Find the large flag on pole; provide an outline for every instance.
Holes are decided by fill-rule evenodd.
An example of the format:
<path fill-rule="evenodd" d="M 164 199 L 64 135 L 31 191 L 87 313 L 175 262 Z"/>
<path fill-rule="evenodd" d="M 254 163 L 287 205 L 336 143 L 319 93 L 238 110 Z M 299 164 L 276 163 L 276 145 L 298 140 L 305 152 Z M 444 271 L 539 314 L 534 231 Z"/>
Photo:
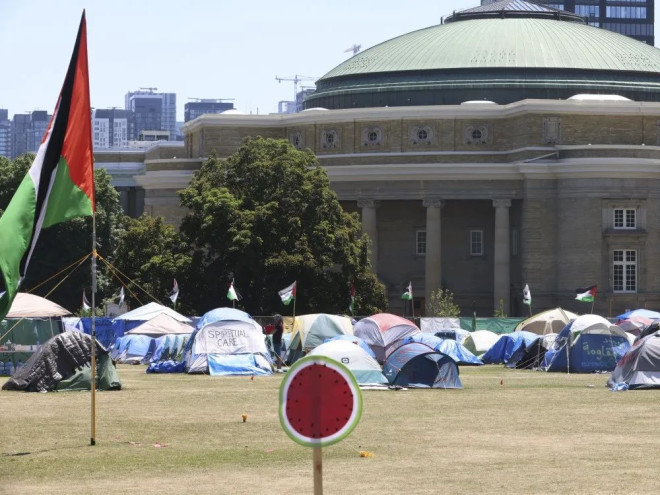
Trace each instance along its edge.
<path fill-rule="evenodd" d="M 297 281 L 294 281 L 291 285 L 279 291 L 277 291 L 283 303 L 286 305 L 290 304 L 292 300 L 296 299 L 296 293 Z"/>
<path fill-rule="evenodd" d="M 528 284 L 526 284 L 523 290 L 523 303 L 529 306 L 531 306 L 532 300 L 531 292 L 529 288 Z"/>
<path fill-rule="evenodd" d="M 173 279 L 173 288 L 171 292 L 170 293 L 169 297 L 173 303 L 175 305 L 178 298 L 179 292 L 179 287 L 177 282 L 176 279 Z"/>
<path fill-rule="evenodd" d="M 118 297 L 118 305 L 120 308 L 123 304 L 125 299 L 125 295 L 124 286 L 122 286 Z"/>
<path fill-rule="evenodd" d="M 595 297 L 597 292 L 597 285 L 590 286 L 592 287 L 576 289 L 576 295 L 575 299 L 579 301 L 586 302 L 594 302 Z"/>
<path fill-rule="evenodd" d="M 41 229 L 81 216 L 92 215 L 95 208 L 93 169 L 93 160 L 85 14 L 83 13 L 70 64 L 53 114 L 31 167 L 16 191 L 0 220 L 0 268 L 6 290 L 0 294 L 0 320 L 6 315 L 24 278 Z"/>
<path fill-rule="evenodd" d="M 412 284 L 413 283 L 409 282 L 406 292 L 403 293 L 401 297 L 401 299 L 406 300 L 412 300 L 413 298 Z"/>

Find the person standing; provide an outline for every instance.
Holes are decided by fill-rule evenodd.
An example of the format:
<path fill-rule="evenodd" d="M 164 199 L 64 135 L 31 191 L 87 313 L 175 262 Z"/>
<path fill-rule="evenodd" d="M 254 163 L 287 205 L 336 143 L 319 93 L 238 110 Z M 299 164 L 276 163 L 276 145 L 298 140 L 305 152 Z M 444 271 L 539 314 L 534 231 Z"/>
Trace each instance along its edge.
<path fill-rule="evenodd" d="M 281 349 L 283 330 L 283 317 L 278 314 L 274 314 L 274 330 L 272 334 L 272 339 L 274 351 L 276 359 L 276 367 L 278 372 L 281 371 L 282 365 Z"/>

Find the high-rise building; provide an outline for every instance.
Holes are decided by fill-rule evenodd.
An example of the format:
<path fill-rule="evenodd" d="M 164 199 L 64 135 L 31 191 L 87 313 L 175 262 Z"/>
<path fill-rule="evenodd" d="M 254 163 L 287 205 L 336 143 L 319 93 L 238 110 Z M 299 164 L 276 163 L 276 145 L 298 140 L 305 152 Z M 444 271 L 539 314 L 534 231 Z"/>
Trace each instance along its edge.
<path fill-rule="evenodd" d="M 11 122 L 8 117 L 8 109 L 0 109 L 0 156 L 11 157 Z"/>
<path fill-rule="evenodd" d="M 572 12 L 586 18 L 588 23 L 593 26 L 602 28 L 626 35 L 650 45 L 654 47 L 654 0 L 648 0 L 534 0 L 535 3 L 542 4 L 552 8 Z M 481 5 L 492 4 L 502 0 L 481 0 Z"/>
<path fill-rule="evenodd" d="M 128 146 L 129 121 L 131 117 L 131 112 L 124 110 L 112 108 L 113 109 L 95 109 L 92 113 L 92 123 L 93 145 L 95 149 L 119 147 L 124 148 Z"/>
<path fill-rule="evenodd" d="M 125 109 L 132 112 L 131 120 L 129 123 L 129 140 L 137 140 L 138 135 L 141 131 L 148 130 L 162 130 L 167 131 L 172 135 L 176 134 L 176 93 L 156 93 L 154 88 L 144 88 L 138 91 L 127 93 L 125 97 Z"/>
<path fill-rule="evenodd" d="M 15 114 L 11 126 L 11 159 L 28 152 L 36 153 L 38 149 L 51 117 L 46 111 L 32 111 L 34 112 L 23 114 Z"/>
<path fill-rule="evenodd" d="M 197 101 L 189 102 L 184 105 L 184 121 L 187 122 L 196 118 L 204 114 L 218 114 L 234 108 L 234 105 L 226 100 L 222 99 L 198 99 Z"/>

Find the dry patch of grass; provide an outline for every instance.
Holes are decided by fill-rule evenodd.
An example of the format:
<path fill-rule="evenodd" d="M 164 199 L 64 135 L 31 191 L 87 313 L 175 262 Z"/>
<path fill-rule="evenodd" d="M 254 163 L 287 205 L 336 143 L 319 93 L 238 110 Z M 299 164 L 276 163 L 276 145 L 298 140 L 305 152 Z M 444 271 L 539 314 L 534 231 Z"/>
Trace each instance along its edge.
<path fill-rule="evenodd" d="M 605 386 L 607 375 L 569 375 L 505 369 L 499 366 L 460 369 L 465 390 L 365 391 L 363 420 L 346 440 L 324 450 L 324 487 L 327 493 L 544 493 L 657 493 L 655 454 L 660 438 L 656 422 L 658 398 L 657 391 L 611 392 Z M 0 446 L 0 493 L 156 493 L 249 494 L 266 491 L 273 493 L 308 493 L 312 491 L 311 450 L 293 443 L 280 428 L 277 412 L 280 375 L 253 378 L 174 375 L 146 375 L 142 366 L 119 366 L 124 391 L 97 393 L 97 446 L 90 446 L 90 394 L 77 392 L 40 394 L 0 392 L 2 427 Z M 361 449 L 374 453 L 373 457 L 361 458 Z M 241 414 L 249 415 L 243 424 Z"/>

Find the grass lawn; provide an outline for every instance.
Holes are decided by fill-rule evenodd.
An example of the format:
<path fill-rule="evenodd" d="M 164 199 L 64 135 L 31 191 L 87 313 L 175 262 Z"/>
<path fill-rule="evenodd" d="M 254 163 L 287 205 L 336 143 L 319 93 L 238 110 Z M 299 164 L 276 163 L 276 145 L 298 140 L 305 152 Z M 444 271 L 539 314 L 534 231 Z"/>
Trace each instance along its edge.
<path fill-rule="evenodd" d="M 660 440 L 658 420 L 659 391 L 610 392 L 605 386 L 608 374 L 572 375 L 506 369 L 500 366 L 461 367 L 464 390 L 363 391 L 364 411 L 359 425 L 347 439 L 323 450 L 324 488 L 327 494 L 398 494 L 411 493 L 458 494 L 495 493 L 520 494 L 614 494 L 658 493 L 656 457 Z M 281 429 L 278 418 L 278 391 L 282 376 L 217 378 L 182 375 L 145 375 L 143 366 L 121 365 L 119 371 L 124 388 L 121 392 L 97 392 L 97 446 L 90 446 L 90 393 L 78 392 L 38 394 L 0 391 L 0 494 L 138 493 L 253 494 L 266 493 L 283 494 L 312 493 L 312 450 L 295 444 Z M 370 451 L 374 457 L 360 457 L 359 451 Z"/>

